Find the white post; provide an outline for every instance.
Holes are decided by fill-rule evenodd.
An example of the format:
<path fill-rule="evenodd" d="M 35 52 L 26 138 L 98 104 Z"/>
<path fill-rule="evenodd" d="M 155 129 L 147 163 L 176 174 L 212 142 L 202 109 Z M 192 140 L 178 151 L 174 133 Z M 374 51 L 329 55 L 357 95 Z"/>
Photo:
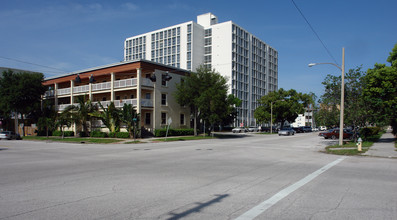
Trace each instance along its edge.
<path fill-rule="evenodd" d="M 58 97 L 57 93 L 58 87 L 58 83 L 55 83 L 54 86 L 54 95 L 55 103 L 55 107 L 58 111 Z"/>
<path fill-rule="evenodd" d="M 70 104 L 73 105 L 74 103 L 73 95 L 74 85 L 74 80 L 70 80 L 71 84 L 70 91 L 70 101 L 71 99 Z"/>
<path fill-rule="evenodd" d="M 142 68 L 137 68 L 137 113 L 141 113 L 141 80 Z"/>
<path fill-rule="evenodd" d="M 111 74 L 111 101 L 114 102 L 115 97 L 114 88 L 115 74 L 113 71 Z"/>

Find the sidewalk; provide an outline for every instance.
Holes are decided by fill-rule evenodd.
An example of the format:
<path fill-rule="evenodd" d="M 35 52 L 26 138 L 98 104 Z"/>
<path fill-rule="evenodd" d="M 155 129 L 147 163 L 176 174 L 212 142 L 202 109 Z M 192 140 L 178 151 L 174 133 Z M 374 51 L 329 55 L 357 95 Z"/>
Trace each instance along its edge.
<path fill-rule="evenodd" d="M 378 142 L 374 143 L 374 145 L 365 153 L 362 155 L 369 156 L 379 157 L 392 158 L 396 158 L 397 160 L 397 152 L 395 147 L 395 143 L 396 139 L 391 132 L 392 131 L 387 131 L 386 133 L 382 135 Z"/>

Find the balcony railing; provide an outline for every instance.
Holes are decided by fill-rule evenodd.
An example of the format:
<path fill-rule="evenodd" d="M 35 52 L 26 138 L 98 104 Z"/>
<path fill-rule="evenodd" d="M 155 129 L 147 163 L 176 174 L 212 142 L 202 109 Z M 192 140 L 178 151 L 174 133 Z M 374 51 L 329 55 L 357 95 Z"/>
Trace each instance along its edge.
<path fill-rule="evenodd" d="M 136 78 L 132 78 L 130 79 L 118 80 L 114 82 L 114 88 L 124 88 L 137 86 L 137 80 Z M 92 84 L 92 91 L 96 91 L 109 90 L 111 89 L 111 82 L 102 82 L 104 83 L 100 83 Z M 89 85 L 85 85 L 81 86 L 77 86 L 73 88 L 73 92 L 74 94 L 83 93 L 89 92 Z M 71 92 L 71 88 L 64 88 L 62 89 L 58 89 L 57 91 L 57 95 L 59 96 L 66 95 L 70 95 Z M 153 87 L 153 83 L 150 79 L 146 78 L 141 78 L 142 86 L 144 86 Z M 45 93 L 46 98 L 47 97 L 54 96 L 54 90 L 50 90 Z"/>
<path fill-rule="evenodd" d="M 111 89 L 111 82 L 104 82 L 102 83 L 92 84 L 92 91 L 108 90 Z"/>
<path fill-rule="evenodd" d="M 73 88 L 73 93 L 80 93 L 89 92 L 89 85 L 84 85 L 82 86 L 78 86 Z"/>
<path fill-rule="evenodd" d="M 69 95 L 71 90 L 70 88 L 65 88 L 63 89 L 59 89 L 57 90 L 57 94 L 58 96 L 65 95 Z"/>
<path fill-rule="evenodd" d="M 137 79 L 135 78 L 130 78 L 132 79 L 119 80 L 115 81 L 114 84 L 114 88 L 122 88 L 136 86 L 137 84 Z"/>
<path fill-rule="evenodd" d="M 137 99 L 126 99 L 124 100 L 116 100 L 114 101 L 115 107 L 120 108 L 124 106 L 124 104 L 130 104 L 134 106 L 137 106 Z M 141 99 L 141 106 L 144 107 L 153 107 L 153 101 L 150 99 Z M 99 102 L 93 102 L 93 104 L 96 104 L 101 103 L 101 105 L 105 108 L 107 108 L 108 105 L 110 105 L 111 101 L 101 101 Z M 58 110 L 61 111 L 65 110 L 68 106 L 71 106 L 71 104 L 59 104 L 58 106 Z M 80 105 L 76 103 L 75 106 L 76 106 Z"/>
<path fill-rule="evenodd" d="M 53 97 L 54 95 L 54 90 L 49 90 L 45 92 L 45 97 Z"/>

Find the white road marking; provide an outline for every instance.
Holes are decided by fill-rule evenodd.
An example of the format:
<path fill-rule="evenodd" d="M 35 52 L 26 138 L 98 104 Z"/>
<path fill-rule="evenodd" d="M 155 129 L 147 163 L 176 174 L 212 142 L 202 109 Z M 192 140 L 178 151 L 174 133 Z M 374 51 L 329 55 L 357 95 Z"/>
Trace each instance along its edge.
<path fill-rule="evenodd" d="M 272 206 L 293 192 L 311 181 L 326 171 L 339 163 L 345 159 L 345 157 L 342 157 L 328 164 L 316 171 L 310 174 L 304 178 L 297 182 L 282 190 L 270 198 L 264 201 L 258 205 L 249 210 L 237 218 L 235 219 L 238 220 L 251 220 L 255 218 Z"/>

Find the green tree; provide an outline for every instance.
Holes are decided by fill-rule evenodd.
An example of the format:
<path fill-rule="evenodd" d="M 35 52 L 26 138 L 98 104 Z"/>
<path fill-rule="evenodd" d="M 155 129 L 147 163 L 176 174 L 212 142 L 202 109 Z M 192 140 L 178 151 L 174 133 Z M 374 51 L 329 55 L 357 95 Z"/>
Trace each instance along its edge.
<path fill-rule="evenodd" d="M 122 110 L 121 115 L 121 121 L 125 123 L 131 139 L 132 137 L 135 139 L 138 133 L 139 127 L 138 129 L 140 118 L 140 114 L 137 113 L 133 105 L 125 103 Z"/>
<path fill-rule="evenodd" d="M 228 88 L 226 79 L 217 72 L 203 66 L 198 67 L 196 73 L 192 73 L 184 79 L 181 83 L 177 84 L 177 90 L 175 94 L 175 98 L 180 105 L 190 107 L 194 120 L 194 135 L 197 135 L 197 122 L 199 118 L 210 127 L 209 132 L 214 128 L 215 124 L 220 124 L 231 121 L 231 117 L 235 117 L 236 113 L 235 107 L 240 102 L 235 98 L 227 95 L 227 88 Z"/>
<path fill-rule="evenodd" d="M 364 97 L 366 105 L 370 106 L 371 109 L 370 112 L 374 119 L 378 123 L 382 123 L 386 122 L 390 124 L 393 128 L 393 133 L 397 135 L 397 43 L 388 57 L 387 61 L 391 63 L 391 66 L 387 66 L 384 64 L 375 64 L 374 68 L 367 71 L 367 75 L 365 77 L 365 82 Z"/>
<path fill-rule="evenodd" d="M 57 112 L 55 106 L 48 100 L 44 100 L 43 102 L 43 106 L 40 112 L 40 116 L 39 116 L 37 124 L 38 128 L 38 135 L 43 135 L 44 132 L 47 138 L 48 138 L 50 130 L 52 132 L 56 127 L 56 123 Z"/>
<path fill-rule="evenodd" d="M 365 73 L 361 70 L 361 66 L 354 69 L 350 69 L 345 75 L 344 112 L 344 123 L 348 125 L 359 126 L 363 126 L 367 123 L 369 118 L 368 107 L 363 98 L 364 83 L 363 78 L 365 77 Z M 328 127 L 334 127 L 339 125 L 340 115 L 341 82 L 341 76 L 327 75 L 325 79 L 322 83 L 325 87 L 325 91 L 320 100 L 320 109 L 316 115 L 317 121 Z"/>
<path fill-rule="evenodd" d="M 45 88 L 42 84 L 45 76 L 41 73 L 33 73 L 23 72 L 15 73 L 9 69 L 8 71 L 4 71 L 2 76 L 0 80 L 0 107 L 2 108 L 3 114 L 9 114 L 12 112 L 21 114 L 23 124 L 25 124 L 25 117 L 29 117 L 29 114 L 35 110 L 36 108 L 40 108 L 41 95 L 43 95 L 45 91 Z M 24 130 L 22 127 L 22 133 Z M 21 134 L 24 136 L 24 133 Z"/>
<path fill-rule="evenodd" d="M 96 111 L 89 114 L 92 116 L 101 119 L 101 120 L 109 130 L 111 132 L 116 132 L 120 131 L 121 113 L 122 115 L 121 110 L 116 108 L 114 104 L 114 102 L 110 102 L 106 109 L 99 101 L 99 105 L 102 110 L 103 111 Z"/>
<path fill-rule="evenodd" d="M 273 108 L 273 122 L 280 123 L 282 127 L 286 121 L 292 123 L 298 116 L 298 114 L 303 114 L 305 110 L 305 107 L 307 107 L 314 102 L 312 98 L 312 95 L 308 94 L 299 93 L 292 89 L 287 91 L 281 88 L 277 91 L 273 91 L 264 96 L 259 100 L 260 106 L 254 111 L 254 116 L 259 123 L 267 122 L 270 121 L 270 114 L 272 106 Z"/>
<path fill-rule="evenodd" d="M 77 103 L 74 105 L 68 106 L 61 114 L 65 115 L 70 114 L 73 122 L 75 123 L 77 127 L 82 127 L 82 135 L 85 136 L 89 136 L 88 133 L 88 129 L 87 122 L 91 122 L 92 118 L 91 114 L 97 111 L 98 110 L 98 106 L 97 105 L 92 103 L 90 99 L 86 100 L 85 96 L 78 96 L 77 99 Z M 80 132 L 75 132 L 78 133 Z M 77 135 L 79 134 L 74 134 Z"/>
<path fill-rule="evenodd" d="M 365 77 L 365 73 L 361 69 L 361 67 L 357 67 L 356 69 L 351 69 L 346 73 L 345 82 L 345 112 L 344 118 L 345 116 L 344 122 L 348 125 L 354 125 L 354 127 L 363 126 L 368 122 L 369 112 L 368 114 L 369 109 L 364 100 L 363 95 L 364 86 L 364 82 L 363 78 Z"/>
<path fill-rule="evenodd" d="M 70 127 L 71 126 L 73 117 L 71 111 L 63 111 L 57 115 L 56 122 L 56 127 L 59 127 L 62 134 L 62 139 L 64 139 L 64 129 L 63 129 L 66 125 L 66 127 Z"/>

